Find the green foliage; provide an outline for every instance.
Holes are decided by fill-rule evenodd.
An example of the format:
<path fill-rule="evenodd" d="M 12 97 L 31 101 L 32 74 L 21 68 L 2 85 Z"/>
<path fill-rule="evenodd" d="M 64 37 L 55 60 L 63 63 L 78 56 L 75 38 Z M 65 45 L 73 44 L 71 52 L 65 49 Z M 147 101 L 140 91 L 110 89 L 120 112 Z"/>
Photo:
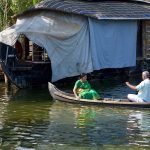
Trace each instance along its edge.
<path fill-rule="evenodd" d="M 12 16 L 14 16 L 26 10 L 31 7 L 37 3 L 38 3 L 43 0 L 0 0 L 0 31 L 12 25 L 13 23 L 14 25 L 14 19 L 13 21 Z"/>
<path fill-rule="evenodd" d="M 27 0 L 29 1 L 22 0 L 24 1 L 16 0 L 12 0 L 12 5 L 10 7 L 12 10 L 14 14 L 15 15 L 23 11 L 32 6 L 33 2 L 32 4 L 32 1 Z"/>
<path fill-rule="evenodd" d="M 43 0 L 32 0 L 33 4 L 35 5 L 37 3 L 41 2 Z"/>
<path fill-rule="evenodd" d="M 6 22 L 9 22 L 9 19 L 8 14 L 11 14 L 10 6 L 11 4 L 11 0 L 1 0 L 0 5 L 0 20 L 1 20 L 0 24 L 0 28 L 1 30 L 3 26 L 7 26 Z"/>

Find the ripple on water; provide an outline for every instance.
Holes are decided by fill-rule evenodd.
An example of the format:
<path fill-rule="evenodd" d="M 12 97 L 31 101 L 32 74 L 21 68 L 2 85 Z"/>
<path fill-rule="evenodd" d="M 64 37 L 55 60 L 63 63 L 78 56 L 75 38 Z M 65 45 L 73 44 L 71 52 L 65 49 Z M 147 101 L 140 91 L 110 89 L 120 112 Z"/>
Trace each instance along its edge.
<path fill-rule="evenodd" d="M 1 90 L 2 97 L 0 100 L 0 137 L 1 149 L 15 149 L 22 150 L 35 149 L 44 150 L 48 149 L 55 150 L 65 150 L 63 149 L 73 150 L 77 148 L 81 150 L 95 150 L 103 148 L 104 149 L 130 149 L 134 150 L 139 149 L 148 149 L 150 145 L 150 112 L 145 110 L 141 110 L 120 108 L 100 107 L 94 106 L 84 106 L 71 104 L 61 103 L 57 101 L 51 101 L 47 90 L 37 90 L 31 89 L 29 90 L 21 91 L 13 96 L 13 92 L 3 92 L 3 94 Z M 105 87 L 101 91 L 102 95 L 116 98 L 125 97 L 127 93 L 131 92 L 126 87 L 122 85 L 117 85 L 110 88 Z"/>

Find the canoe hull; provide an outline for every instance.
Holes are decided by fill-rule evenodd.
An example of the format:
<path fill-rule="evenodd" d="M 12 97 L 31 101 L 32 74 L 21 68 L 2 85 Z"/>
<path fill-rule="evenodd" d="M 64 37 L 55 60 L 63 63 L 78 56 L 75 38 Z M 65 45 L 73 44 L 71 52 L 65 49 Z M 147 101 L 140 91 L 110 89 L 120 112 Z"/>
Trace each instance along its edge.
<path fill-rule="evenodd" d="M 60 90 L 55 87 L 56 86 L 49 82 L 48 81 L 48 86 L 49 92 L 53 99 L 58 100 L 64 102 L 77 104 L 90 105 L 108 106 L 115 107 L 125 107 L 142 108 L 150 108 L 150 103 L 142 103 L 130 102 L 126 99 L 115 99 L 105 98 L 102 100 L 89 100 L 85 99 L 77 100 L 74 95 L 74 94 L 67 93 Z"/>

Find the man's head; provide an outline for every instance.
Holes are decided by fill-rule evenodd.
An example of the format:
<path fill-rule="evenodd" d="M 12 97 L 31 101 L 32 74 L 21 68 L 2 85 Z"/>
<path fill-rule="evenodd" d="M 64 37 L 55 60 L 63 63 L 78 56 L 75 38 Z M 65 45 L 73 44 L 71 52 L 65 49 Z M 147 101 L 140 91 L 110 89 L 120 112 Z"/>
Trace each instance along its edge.
<path fill-rule="evenodd" d="M 142 75 L 143 80 L 149 78 L 149 72 L 148 71 L 144 71 L 143 70 Z"/>

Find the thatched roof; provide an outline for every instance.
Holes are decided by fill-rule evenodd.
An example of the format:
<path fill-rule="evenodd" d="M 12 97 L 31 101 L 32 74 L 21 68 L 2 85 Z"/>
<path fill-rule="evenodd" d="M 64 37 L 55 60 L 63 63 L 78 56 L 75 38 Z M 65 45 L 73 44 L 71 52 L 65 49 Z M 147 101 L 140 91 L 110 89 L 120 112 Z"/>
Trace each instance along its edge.
<path fill-rule="evenodd" d="M 114 19 L 118 20 L 141 19 L 150 19 L 150 5 L 145 1 L 149 2 L 149 0 L 136 0 L 120 1 L 104 0 L 99 1 L 101 0 L 94 2 L 96 1 L 80 0 L 45 0 L 47 1 L 43 1 L 35 6 L 19 15 L 20 16 L 27 14 L 27 15 L 33 13 L 31 12 L 40 11 L 51 10 L 64 12 L 69 13 L 78 14 L 95 18 L 100 19 Z M 140 2 L 134 2 L 137 1 L 143 1 L 142 3 Z"/>

